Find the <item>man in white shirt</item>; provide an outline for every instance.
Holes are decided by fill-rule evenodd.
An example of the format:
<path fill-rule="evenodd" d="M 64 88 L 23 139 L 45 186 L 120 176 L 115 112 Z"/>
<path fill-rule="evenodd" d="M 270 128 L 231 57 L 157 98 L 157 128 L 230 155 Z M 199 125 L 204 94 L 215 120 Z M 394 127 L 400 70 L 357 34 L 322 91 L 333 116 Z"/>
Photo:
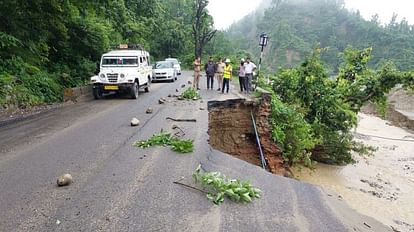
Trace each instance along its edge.
<path fill-rule="evenodd" d="M 245 72 L 245 77 L 247 80 L 247 93 L 249 93 L 252 89 L 252 84 L 253 72 L 256 68 L 256 66 L 252 61 L 251 63 L 250 57 L 247 57 L 245 64 L 244 62 Z"/>

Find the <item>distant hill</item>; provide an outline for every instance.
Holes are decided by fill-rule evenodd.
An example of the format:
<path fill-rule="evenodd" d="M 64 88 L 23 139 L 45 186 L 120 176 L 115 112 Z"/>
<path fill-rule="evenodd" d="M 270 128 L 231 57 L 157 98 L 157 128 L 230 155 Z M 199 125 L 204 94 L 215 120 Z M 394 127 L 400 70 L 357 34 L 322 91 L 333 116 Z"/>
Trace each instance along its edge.
<path fill-rule="evenodd" d="M 262 32 L 266 32 L 271 38 L 269 45 L 265 50 L 263 64 L 265 68 L 274 71 L 281 67 L 292 67 L 303 61 L 304 56 L 309 53 L 317 46 L 330 48 L 323 54 L 323 58 L 331 72 L 336 72 L 341 61 L 339 54 L 349 45 L 359 49 L 369 47 L 373 47 L 373 58 L 370 65 L 375 66 L 386 60 L 392 60 L 400 70 L 414 70 L 414 27 L 404 20 L 399 22 L 396 21 L 396 15 L 387 25 L 381 25 L 376 15 L 369 21 L 364 20 L 358 11 L 354 12 L 348 11 L 344 6 L 344 0 L 265 0 L 256 12 L 252 13 L 230 27 L 226 33 L 227 37 L 236 47 L 253 54 L 258 58 L 259 54 L 258 36 Z"/>

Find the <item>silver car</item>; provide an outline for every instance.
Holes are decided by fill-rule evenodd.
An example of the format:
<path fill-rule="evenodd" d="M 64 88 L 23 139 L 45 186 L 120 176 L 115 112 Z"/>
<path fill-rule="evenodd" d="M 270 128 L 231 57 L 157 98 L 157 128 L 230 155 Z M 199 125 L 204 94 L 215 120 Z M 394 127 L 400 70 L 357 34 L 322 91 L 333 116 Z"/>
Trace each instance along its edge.
<path fill-rule="evenodd" d="M 180 64 L 182 64 L 177 60 L 179 59 L 173 58 L 166 58 L 165 61 L 168 61 L 173 63 L 178 75 L 181 75 L 181 68 Z"/>
<path fill-rule="evenodd" d="M 153 68 L 153 76 L 152 80 L 153 82 L 158 81 L 167 80 L 171 82 L 175 82 L 173 81 L 177 80 L 177 72 L 175 68 L 173 63 L 169 61 L 160 61 L 156 62 Z"/>

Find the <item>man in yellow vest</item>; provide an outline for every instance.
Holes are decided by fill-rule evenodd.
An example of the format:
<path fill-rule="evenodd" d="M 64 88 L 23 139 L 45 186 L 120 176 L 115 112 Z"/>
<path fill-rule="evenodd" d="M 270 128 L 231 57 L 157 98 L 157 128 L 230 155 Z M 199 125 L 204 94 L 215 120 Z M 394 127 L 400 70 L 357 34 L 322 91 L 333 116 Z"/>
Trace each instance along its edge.
<path fill-rule="evenodd" d="M 229 91 L 229 88 L 230 82 L 232 75 L 232 67 L 230 63 L 230 59 L 226 59 L 225 62 L 225 64 L 223 76 L 223 80 L 222 93 L 224 93 L 224 89 L 226 88 L 226 93 L 230 92 Z"/>

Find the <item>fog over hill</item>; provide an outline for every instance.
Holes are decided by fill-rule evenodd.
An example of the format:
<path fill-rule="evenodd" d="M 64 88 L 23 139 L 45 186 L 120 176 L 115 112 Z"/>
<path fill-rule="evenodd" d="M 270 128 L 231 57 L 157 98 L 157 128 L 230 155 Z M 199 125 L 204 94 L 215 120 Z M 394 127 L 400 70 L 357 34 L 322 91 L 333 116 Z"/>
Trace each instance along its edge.
<path fill-rule="evenodd" d="M 414 70 L 414 28 L 406 20 L 398 21 L 396 15 L 386 24 L 381 23 L 377 15 L 368 21 L 363 18 L 358 11 L 351 11 L 345 8 L 345 0 L 264 0 L 258 9 L 231 26 L 228 30 L 227 37 L 238 48 L 252 54 L 257 58 L 259 54 L 258 37 L 261 32 L 266 32 L 270 38 L 270 44 L 266 47 L 263 62 L 265 68 L 275 71 L 280 67 L 291 67 L 301 62 L 305 56 L 311 52 L 315 47 L 319 46 L 327 49 L 322 58 L 332 72 L 336 72 L 341 62 L 341 57 L 337 56 L 348 46 L 359 48 L 373 47 L 373 58 L 370 65 L 374 66 L 387 60 L 393 61 L 400 70 Z"/>

